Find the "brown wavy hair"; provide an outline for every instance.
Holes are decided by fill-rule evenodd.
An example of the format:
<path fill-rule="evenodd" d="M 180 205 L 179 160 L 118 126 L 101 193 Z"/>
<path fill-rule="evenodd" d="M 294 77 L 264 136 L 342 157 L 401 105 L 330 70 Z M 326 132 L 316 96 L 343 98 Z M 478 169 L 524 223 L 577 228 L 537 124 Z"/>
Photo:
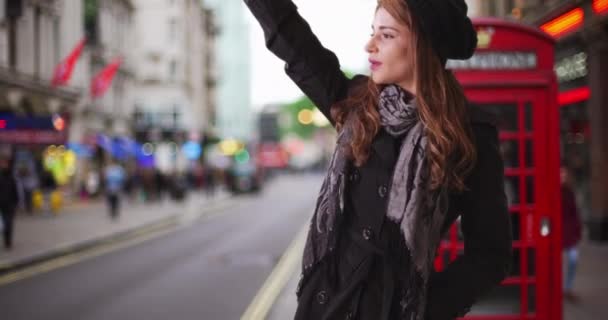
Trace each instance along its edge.
<path fill-rule="evenodd" d="M 416 70 L 417 105 L 420 119 L 424 126 L 428 142 L 427 155 L 430 164 L 431 178 L 431 189 L 434 190 L 445 185 L 451 190 L 465 191 L 465 180 L 475 164 L 477 156 L 473 141 L 473 136 L 468 119 L 466 101 L 462 88 L 450 70 L 445 69 L 440 59 L 426 38 L 421 35 L 418 23 L 412 23 L 416 17 L 411 16 L 405 0 L 378 0 L 377 9 L 383 7 L 394 17 L 411 28 L 415 47 L 414 63 Z M 349 155 L 358 167 L 366 162 L 369 156 L 371 142 L 380 129 L 380 119 L 377 105 L 380 92 L 384 86 L 376 84 L 370 79 L 355 83 L 346 99 L 335 104 L 332 108 L 332 116 L 336 122 L 338 131 L 342 129 L 349 114 L 354 112 L 353 137 L 349 146 Z"/>

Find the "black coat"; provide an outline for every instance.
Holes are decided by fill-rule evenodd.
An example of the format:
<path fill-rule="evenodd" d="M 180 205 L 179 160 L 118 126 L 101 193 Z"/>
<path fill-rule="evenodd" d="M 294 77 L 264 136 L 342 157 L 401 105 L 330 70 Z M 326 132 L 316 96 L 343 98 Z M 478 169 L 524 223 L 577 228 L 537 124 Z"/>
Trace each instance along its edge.
<path fill-rule="evenodd" d="M 301 280 L 297 293 L 298 299 L 297 319 L 382 319 L 382 311 L 388 310 L 386 318 L 399 319 L 399 295 L 403 267 L 408 265 L 408 253 L 398 227 L 393 223 L 384 219 L 388 188 L 398 153 L 399 142 L 382 130 L 374 137 L 369 160 L 361 167 L 351 166 L 346 190 L 344 220 L 339 229 L 338 248 L 318 265 L 312 273 Z M 471 109 L 470 116 L 478 157 L 475 168 L 465 182 L 469 191 L 450 195 L 450 208 L 442 230 L 442 236 L 460 215 L 464 239 L 464 252 L 443 271 L 432 273 L 428 283 L 427 320 L 445 320 L 464 315 L 476 300 L 495 286 L 509 274 L 512 260 L 512 238 L 511 223 L 504 191 L 504 167 L 498 148 L 498 131 L 488 116 L 479 110 Z M 244 0 L 264 30 L 266 45 L 271 51 L 286 62 L 285 69 L 288 75 L 332 122 L 329 110 L 334 103 L 344 99 L 356 81 L 347 79 L 341 71 L 336 56 L 321 45 L 290 0 Z"/>
<path fill-rule="evenodd" d="M 4 214 L 10 214 L 12 215 L 18 203 L 18 196 L 17 185 L 15 180 L 10 171 L 6 170 L 0 170 L 0 211 Z"/>

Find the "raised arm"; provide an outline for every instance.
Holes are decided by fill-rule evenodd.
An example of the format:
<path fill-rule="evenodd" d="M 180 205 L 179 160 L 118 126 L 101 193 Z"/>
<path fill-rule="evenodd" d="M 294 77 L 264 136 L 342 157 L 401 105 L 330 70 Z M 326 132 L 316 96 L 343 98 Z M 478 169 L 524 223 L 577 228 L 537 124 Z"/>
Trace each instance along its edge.
<path fill-rule="evenodd" d="M 333 124 L 334 122 L 330 115 L 330 107 L 336 102 L 345 98 L 348 91 L 349 81 L 340 69 L 339 61 L 333 52 L 323 47 L 305 20 L 299 15 L 296 5 L 290 0 L 243 0 L 246 4 L 261 26 L 264 32 L 266 47 L 278 57 L 286 62 L 285 69 L 287 74 Z"/>
<path fill-rule="evenodd" d="M 493 125 L 473 125 L 478 153 L 478 160 L 475 168 L 467 180 L 468 191 L 464 193 L 458 206 L 462 212 L 461 223 L 464 239 L 464 254 L 449 264 L 443 272 L 433 273 L 429 281 L 429 290 L 426 320 L 450 320 L 466 314 L 475 301 L 501 282 L 509 273 L 512 261 L 512 228 L 504 188 L 504 175 L 503 162 L 499 152 L 497 130 Z"/>

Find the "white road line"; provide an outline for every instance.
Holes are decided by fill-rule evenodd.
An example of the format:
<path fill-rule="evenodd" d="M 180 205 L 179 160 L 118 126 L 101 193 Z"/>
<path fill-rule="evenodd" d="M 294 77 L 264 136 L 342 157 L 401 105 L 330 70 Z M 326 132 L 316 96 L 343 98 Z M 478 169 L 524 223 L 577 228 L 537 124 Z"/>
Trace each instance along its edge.
<path fill-rule="evenodd" d="M 112 252 L 135 245 L 172 232 L 175 230 L 173 229 L 167 229 L 159 231 L 153 231 L 146 235 L 139 235 L 138 237 L 119 243 L 114 243 L 101 245 L 89 250 L 82 252 L 69 254 L 38 264 L 23 269 L 0 277 L 0 286 L 35 276 L 64 267 L 78 263 L 88 259 Z"/>
<path fill-rule="evenodd" d="M 266 318 L 276 300 L 283 289 L 296 269 L 305 244 L 306 234 L 308 223 L 300 231 L 296 237 L 291 243 L 271 273 L 250 304 L 241 318 L 241 320 L 261 320 Z"/>

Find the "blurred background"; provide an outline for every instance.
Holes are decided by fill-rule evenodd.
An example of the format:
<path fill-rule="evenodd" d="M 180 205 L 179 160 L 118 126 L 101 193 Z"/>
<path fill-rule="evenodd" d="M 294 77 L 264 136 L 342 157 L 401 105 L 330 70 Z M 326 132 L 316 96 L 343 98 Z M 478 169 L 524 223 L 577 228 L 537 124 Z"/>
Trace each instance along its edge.
<path fill-rule="evenodd" d="M 0 0 L 0 195 L 4 246 L 0 248 L 0 314 L 3 319 L 168 319 L 284 319 L 292 317 L 303 237 L 336 136 L 329 122 L 284 74 L 284 64 L 265 49 L 262 31 L 240 0 Z M 603 196 L 608 187 L 608 0 L 468 0 L 469 15 L 475 19 L 479 42 L 478 53 L 470 61 L 449 61 L 472 103 L 486 108 L 499 117 L 507 190 L 514 229 L 514 270 L 501 286 L 473 307 L 470 319 L 607 319 L 608 312 L 602 302 L 608 291 L 608 197 Z M 324 45 L 336 53 L 347 76 L 369 73 L 364 49 L 376 4 L 373 0 L 293 0 Z M 454 225 L 442 243 L 436 265 L 440 269 L 463 251 L 459 225 Z"/>

